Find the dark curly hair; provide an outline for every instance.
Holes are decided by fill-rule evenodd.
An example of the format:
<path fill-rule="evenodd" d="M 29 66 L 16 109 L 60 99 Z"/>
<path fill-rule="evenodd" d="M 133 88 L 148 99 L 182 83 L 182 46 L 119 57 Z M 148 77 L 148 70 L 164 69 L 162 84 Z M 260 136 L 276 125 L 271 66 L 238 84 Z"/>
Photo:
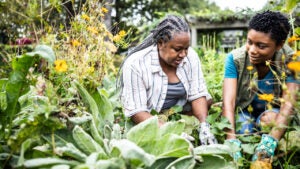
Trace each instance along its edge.
<path fill-rule="evenodd" d="M 254 16 L 252 18 L 249 23 L 248 30 L 253 29 L 260 32 L 269 33 L 272 39 L 275 40 L 276 44 L 280 44 L 281 42 L 285 41 L 290 31 L 291 27 L 288 20 L 286 16 L 279 12 L 269 11 L 270 10 L 259 13 L 258 13 Z"/>

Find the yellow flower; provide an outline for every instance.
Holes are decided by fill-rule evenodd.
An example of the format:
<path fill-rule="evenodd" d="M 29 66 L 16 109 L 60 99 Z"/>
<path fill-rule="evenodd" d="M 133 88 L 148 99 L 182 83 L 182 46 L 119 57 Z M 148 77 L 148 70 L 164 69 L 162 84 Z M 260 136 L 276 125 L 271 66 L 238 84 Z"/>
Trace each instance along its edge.
<path fill-rule="evenodd" d="M 247 70 L 249 71 L 253 70 L 253 66 L 247 66 Z"/>
<path fill-rule="evenodd" d="M 93 67 L 89 67 L 87 70 L 88 73 L 93 73 L 95 70 L 95 68 Z"/>
<path fill-rule="evenodd" d="M 122 39 L 120 35 L 116 35 L 113 37 L 113 41 L 117 43 L 121 41 L 121 39 Z"/>
<path fill-rule="evenodd" d="M 297 36 L 293 36 L 289 38 L 288 39 L 288 43 L 294 42 L 295 41 L 300 40 L 300 38 Z"/>
<path fill-rule="evenodd" d="M 89 21 L 90 19 L 90 17 L 88 15 L 84 14 L 83 13 L 82 17 L 84 20 Z"/>
<path fill-rule="evenodd" d="M 71 43 L 73 47 L 76 47 L 81 45 L 81 43 L 77 40 L 72 40 Z"/>
<path fill-rule="evenodd" d="M 121 38 L 124 38 L 122 37 L 126 36 L 126 31 L 122 30 L 118 33 Z"/>
<path fill-rule="evenodd" d="M 287 66 L 288 68 L 289 69 L 296 72 L 300 72 L 300 61 L 294 61 L 289 63 L 288 64 Z"/>
<path fill-rule="evenodd" d="M 108 11 L 108 9 L 104 7 L 101 8 L 102 13 L 107 13 Z"/>
<path fill-rule="evenodd" d="M 270 102 L 274 99 L 274 95 L 272 94 L 258 94 L 258 98 L 259 100 L 263 100 L 269 102 Z"/>
<path fill-rule="evenodd" d="M 266 66 L 270 66 L 270 60 L 267 60 L 266 62 Z"/>
<path fill-rule="evenodd" d="M 67 65 L 65 60 L 57 60 L 54 62 L 55 66 L 55 70 L 58 72 L 66 72 L 68 68 L 68 65 Z"/>
<path fill-rule="evenodd" d="M 89 27 L 91 26 L 87 27 L 87 30 L 95 34 L 98 34 L 98 32 L 96 28 L 94 27 Z"/>
<path fill-rule="evenodd" d="M 250 104 L 247 109 L 249 113 L 252 113 L 253 112 L 253 108 Z"/>

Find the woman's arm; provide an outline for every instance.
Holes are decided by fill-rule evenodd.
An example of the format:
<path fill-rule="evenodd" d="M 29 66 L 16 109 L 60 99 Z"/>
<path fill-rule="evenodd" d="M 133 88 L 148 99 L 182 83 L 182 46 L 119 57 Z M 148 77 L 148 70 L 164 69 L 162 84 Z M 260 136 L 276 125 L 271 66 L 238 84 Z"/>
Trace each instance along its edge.
<path fill-rule="evenodd" d="M 131 117 L 132 121 L 137 124 L 146 120 L 152 117 L 154 117 L 148 112 L 141 112 L 137 113 L 132 116 Z M 159 126 L 161 126 L 165 123 L 163 121 L 159 120 Z"/>
<path fill-rule="evenodd" d="M 206 97 L 201 97 L 197 99 L 196 99 L 191 102 L 192 110 L 193 115 L 201 122 L 199 123 L 205 122 L 207 116 L 208 110 L 207 102 Z"/>
<path fill-rule="evenodd" d="M 235 78 L 226 78 L 224 79 L 223 88 L 223 113 L 222 111 L 223 116 L 227 118 L 231 124 L 233 128 L 228 130 L 227 139 L 234 139 L 236 138 L 235 133 L 235 103 L 237 91 L 237 79 Z"/>
<path fill-rule="evenodd" d="M 295 83 L 287 83 L 287 90 L 283 91 L 283 97 L 284 101 L 281 105 L 280 109 L 280 113 L 276 116 L 275 122 L 275 126 L 272 129 L 270 133 L 270 135 L 278 140 L 281 138 L 285 131 L 285 129 L 289 122 L 293 113 L 293 106 L 295 102 L 296 98 L 296 94 L 298 90 L 299 92 L 299 85 Z"/>

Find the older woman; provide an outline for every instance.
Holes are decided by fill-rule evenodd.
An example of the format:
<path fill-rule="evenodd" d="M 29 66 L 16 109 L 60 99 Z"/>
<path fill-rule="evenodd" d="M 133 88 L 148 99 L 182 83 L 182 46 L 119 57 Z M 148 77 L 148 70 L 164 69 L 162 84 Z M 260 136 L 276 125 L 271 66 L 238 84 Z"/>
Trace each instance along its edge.
<path fill-rule="evenodd" d="M 185 111 L 189 111 L 200 121 L 199 134 L 201 144 L 216 143 L 214 135 L 210 131 L 210 125 L 205 121 L 207 116 L 208 108 L 208 101 L 211 97 L 207 90 L 203 75 L 199 58 L 196 52 L 190 46 L 190 36 L 189 27 L 185 20 L 178 16 L 170 15 L 166 17 L 152 30 L 150 35 L 139 45 L 129 52 L 121 68 L 120 84 L 121 88 L 121 99 L 124 109 L 125 116 L 130 117 L 135 123 L 139 123 L 151 117 L 151 110 L 161 112 L 170 108 L 176 105 L 184 106 Z M 163 125 L 164 121 L 160 121 L 158 125 Z M 185 107 L 190 107 L 190 110 L 185 109 Z"/>

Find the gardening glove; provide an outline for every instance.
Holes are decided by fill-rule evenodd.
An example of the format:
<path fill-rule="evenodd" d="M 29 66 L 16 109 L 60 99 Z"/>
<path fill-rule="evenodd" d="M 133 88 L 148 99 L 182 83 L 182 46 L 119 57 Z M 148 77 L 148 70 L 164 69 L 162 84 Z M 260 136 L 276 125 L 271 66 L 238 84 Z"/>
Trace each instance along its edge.
<path fill-rule="evenodd" d="M 274 152 L 278 144 L 278 140 L 269 135 L 265 134 L 263 134 L 260 142 L 256 148 L 255 147 L 255 152 L 252 158 L 252 161 L 254 161 L 267 158 L 272 158 L 274 156 Z"/>
<path fill-rule="evenodd" d="M 200 122 L 200 126 L 198 130 L 199 134 L 199 138 L 202 145 L 215 144 L 217 144 L 217 141 L 215 137 L 210 131 L 210 124 L 206 122 L 202 122 L 201 124 Z"/>
<path fill-rule="evenodd" d="M 188 141 L 190 142 L 195 140 L 194 137 L 190 136 L 190 135 L 184 132 L 182 132 L 181 137 L 182 137 Z"/>
<path fill-rule="evenodd" d="M 241 144 L 240 140 L 236 139 L 227 139 L 229 140 L 225 140 L 225 144 L 229 144 L 230 145 L 234 144 L 235 145 L 239 147 L 237 148 L 241 148 Z M 238 161 L 242 156 L 241 152 L 240 150 L 230 155 L 233 157 L 234 161 Z"/>

